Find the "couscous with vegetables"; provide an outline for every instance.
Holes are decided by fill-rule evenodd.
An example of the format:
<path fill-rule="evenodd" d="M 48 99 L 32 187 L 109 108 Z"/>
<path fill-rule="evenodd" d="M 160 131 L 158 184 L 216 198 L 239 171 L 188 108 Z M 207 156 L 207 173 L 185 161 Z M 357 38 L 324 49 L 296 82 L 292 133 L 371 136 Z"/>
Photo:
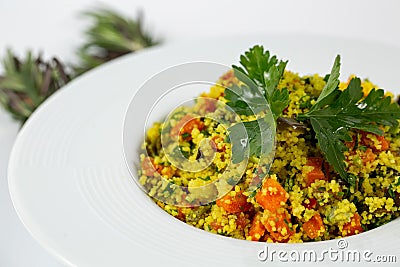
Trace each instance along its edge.
<path fill-rule="evenodd" d="M 245 240 L 269 242 L 301 242 L 326 240 L 358 234 L 380 226 L 398 217 L 400 213 L 400 132 L 397 123 L 400 117 L 399 107 L 389 92 L 384 94 L 370 81 L 352 77 L 346 82 L 338 82 L 338 61 L 328 76 L 311 75 L 303 76 L 283 69 L 287 64 L 271 56 L 259 46 L 255 46 L 240 58 L 242 67 L 237 67 L 222 76 L 208 92 L 201 95 L 191 107 L 183 106 L 174 111 L 169 120 L 162 123 L 155 123 L 147 132 L 139 174 L 139 182 L 154 201 L 166 212 L 189 225 L 217 234 Z M 237 78 L 239 72 L 252 79 L 259 88 L 270 108 L 260 114 L 273 113 L 276 127 L 274 157 L 271 164 L 261 164 L 260 152 L 251 149 L 247 156 L 234 159 L 231 136 L 232 126 L 238 123 L 238 118 L 243 122 L 255 121 L 263 116 L 242 111 L 252 104 L 238 108 L 232 95 L 232 85 L 242 86 L 243 82 Z M 212 161 L 197 171 L 181 168 L 172 162 L 167 153 L 181 152 L 188 161 L 195 161 L 212 153 Z M 230 179 L 228 174 L 225 186 L 229 187 L 223 194 L 217 181 L 224 175 L 232 161 L 241 162 L 246 158 L 244 168 L 239 177 Z M 224 123 L 215 119 L 215 113 L 224 106 L 232 108 L 239 116 L 219 114 Z M 162 144 L 162 134 L 174 138 L 178 141 Z M 329 127 L 335 127 L 335 136 L 330 136 L 326 129 L 332 132 Z M 370 108 L 372 113 L 381 116 L 360 113 Z M 248 136 L 257 139 L 257 129 Z M 265 64 L 256 64 L 256 60 L 264 60 Z M 163 201 L 172 195 L 173 201 Z M 274 77 L 277 86 L 267 87 L 274 83 Z M 205 138 L 211 141 L 204 145 Z"/>

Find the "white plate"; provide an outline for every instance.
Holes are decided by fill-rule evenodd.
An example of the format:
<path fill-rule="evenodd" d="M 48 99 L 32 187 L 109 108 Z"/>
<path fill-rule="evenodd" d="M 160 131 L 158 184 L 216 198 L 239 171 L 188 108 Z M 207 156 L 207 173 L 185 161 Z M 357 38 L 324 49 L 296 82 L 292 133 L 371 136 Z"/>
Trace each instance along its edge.
<path fill-rule="evenodd" d="M 244 50 L 257 43 L 262 44 L 280 57 L 289 60 L 288 69 L 303 73 L 328 73 L 336 54 L 341 53 L 343 63 L 342 78 L 346 79 L 349 74 L 354 72 L 363 77 L 367 77 L 384 87 L 399 92 L 400 80 L 399 70 L 400 54 L 398 48 L 378 44 L 347 40 L 298 35 L 291 36 L 247 37 L 227 38 L 187 44 L 178 44 L 152 49 L 145 52 L 127 56 L 105 65 L 75 80 L 39 108 L 20 132 L 12 152 L 9 167 L 9 188 L 14 205 L 23 223 L 38 242 L 65 263 L 81 266 L 114 266 L 153 265 L 174 266 L 179 265 L 194 266 L 219 265 L 224 266 L 259 265 L 257 253 L 265 244 L 231 239 L 205 232 L 188 226 L 163 212 L 141 191 L 130 177 L 124 163 L 122 152 L 122 129 L 124 113 L 133 94 L 147 78 L 168 67 L 181 63 L 195 61 L 210 61 L 230 65 L 238 62 L 238 57 Z M 375 254 L 400 253 L 400 224 L 398 220 L 377 229 L 346 239 L 350 248 L 372 250 Z M 331 247 L 338 249 L 335 241 L 301 244 L 268 244 L 269 249 L 314 249 L 318 251 Z"/>

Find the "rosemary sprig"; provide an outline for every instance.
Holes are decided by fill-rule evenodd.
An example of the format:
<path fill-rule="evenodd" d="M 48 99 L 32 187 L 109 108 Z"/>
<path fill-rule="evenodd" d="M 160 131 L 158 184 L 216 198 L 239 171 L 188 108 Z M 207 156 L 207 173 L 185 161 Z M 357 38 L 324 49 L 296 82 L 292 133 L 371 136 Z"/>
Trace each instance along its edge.
<path fill-rule="evenodd" d="M 147 47 L 155 45 L 160 42 L 154 39 L 149 33 L 145 32 L 143 25 L 142 15 L 140 12 L 136 19 L 130 19 L 112 10 L 104 8 L 100 8 L 93 11 L 85 12 L 82 14 L 91 21 L 92 25 L 85 31 L 85 35 L 86 42 L 79 48 L 78 53 L 80 60 L 79 64 L 74 67 L 76 74 L 78 75 L 102 64 L 108 61 L 131 52 L 135 52 Z"/>
<path fill-rule="evenodd" d="M 92 24 L 85 33 L 86 41 L 78 51 L 79 64 L 73 66 L 72 69 L 67 71 L 62 63 L 56 58 L 46 61 L 39 56 L 34 57 L 31 51 L 27 53 L 25 59 L 21 59 L 14 55 L 9 49 L 3 61 L 4 74 L 0 74 L 0 104 L 16 119 L 22 123 L 26 121 L 36 108 L 51 95 L 67 83 L 73 78 L 91 69 L 117 57 L 157 44 L 159 41 L 154 40 L 152 36 L 144 31 L 142 23 L 142 17 L 140 13 L 136 20 L 125 17 L 115 11 L 103 8 L 92 11 L 84 12 L 85 16 L 92 20 Z"/>
<path fill-rule="evenodd" d="M 34 57 L 31 51 L 27 53 L 25 59 L 21 59 L 14 55 L 11 50 L 8 50 L 5 58 L 3 61 L 4 73 L 0 78 L 0 104 L 17 120 L 24 123 L 38 106 L 51 95 L 70 81 L 71 75 L 66 70 L 61 62 L 57 58 L 53 58 L 47 61 L 42 59 L 41 55 Z"/>

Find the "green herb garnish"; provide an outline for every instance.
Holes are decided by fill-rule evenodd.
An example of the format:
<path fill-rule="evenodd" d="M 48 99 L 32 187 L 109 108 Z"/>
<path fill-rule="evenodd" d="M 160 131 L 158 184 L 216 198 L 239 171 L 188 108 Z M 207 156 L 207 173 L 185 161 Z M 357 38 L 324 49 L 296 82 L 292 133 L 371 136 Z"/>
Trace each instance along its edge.
<path fill-rule="evenodd" d="M 361 151 L 366 151 L 367 149 L 367 147 L 363 145 L 361 145 L 357 148 Z"/>
<path fill-rule="evenodd" d="M 326 84 L 315 103 L 308 112 L 298 115 L 296 119 L 300 122 L 310 122 L 320 147 L 326 159 L 343 180 L 353 186 L 357 185 L 357 176 L 347 173 L 344 153 L 347 149 L 344 142 L 352 142 L 351 131 L 355 129 L 379 135 L 383 135 L 382 125 L 393 127 L 398 127 L 398 121 L 400 117 L 400 108 L 398 104 L 393 102 L 390 96 L 385 96 L 383 89 L 372 89 L 368 95 L 364 97 L 360 79 L 354 77 L 343 91 L 339 89 L 340 63 L 340 56 L 337 56 L 330 74 L 325 76 Z M 277 88 L 286 66 L 287 62 L 279 61 L 261 46 L 255 46 L 240 57 L 240 63 L 243 67 L 233 66 L 235 75 L 242 83 L 225 90 L 225 97 L 228 101 L 227 105 L 240 115 L 253 115 L 263 111 L 267 113 L 271 111 L 275 122 L 289 103 L 289 92 L 286 88 L 281 90 Z M 262 149 L 263 131 L 272 132 L 271 128 L 277 125 L 261 118 L 255 121 L 240 123 L 229 128 L 230 135 L 229 139 L 232 143 L 232 159 L 234 163 L 240 162 L 247 156 L 259 156 L 270 150 Z M 249 155 L 245 155 L 244 149 L 249 144 Z M 247 131 L 248 140 L 246 140 L 246 134 L 243 130 Z"/>
<path fill-rule="evenodd" d="M 82 14 L 92 22 L 90 26 L 85 32 L 85 42 L 79 49 L 78 53 L 80 61 L 78 65 L 74 66 L 75 73 L 78 75 L 111 60 L 131 52 L 135 52 L 148 47 L 153 46 L 159 43 L 153 36 L 144 30 L 142 16 L 140 12 L 136 19 L 134 19 L 125 16 L 113 10 L 106 8 L 97 8 L 97 10 L 85 12 Z"/>
<path fill-rule="evenodd" d="M 345 169 L 345 158 L 343 153 L 347 148 L 342 141 L 352 142 L 352 138 L 350 134 L 350 129 L 356 129 L 361 130 L 379 135 L 383 135 L 383 130 L 378 125 L 396 126 L 400 117 L 400 109 L 398 104 L 392 102 L 390 97 L 386 97 L 382 89 L 373 89 L 365 98 L 361 86 L 361 82 L 359 78 L 353 78 L 346 89 L 342 91 L 338 89 L 339 81 L 340 58 L 339 55 L 336 59 L 327 83 L 326 84 L 315 104 L 307 113 L 298 115 L 299 121 L 309 120 L 315 132 L 319 145 L 327 160 L 333 167 L 340 177 L 351 184 L 353 179 L 349 176 Z"/>
<path fill-rule="evenodd" d="M 232 144 L 232 163 L 240 163 L 244 158 L 254 156 L 261 156 L 271 150 L 271 146 L 267 145 L 273 142 L 274 123 L 271 119 L 272 115 L 275 122 L 282 112 L 289 105 L 289 93 L 287 89 L 277 89 L 278 84 L 282 76 L 287 63 L 283 61 L 278 61 L 277 56 L 271 56 L 269 51 L 264 51 L 263 46 L 255 46 L 240 57 L 240 62 L 241 66 L 233 66 L 235 76 L 242 82 L 239 85 L 235 84 L 225 90 L 225 98 L 228 100 L 227 105 L 235 112 L 240 115 L 253 115 L 270 110 L 273 114 L 266 114 L 266 116 L 253 121 L 239 123 L 233 126 L 228 129 L 230 134 L 229 139 Z M 249 150 L 246 156 L 246 151 L 247 145 Z M 264 140 L 270 140 L 268 143 Z"/>
<path fill-rule="evenodd" d="M 183 134 L 181 135 L 183 139 L 187 139 L 187 138 L 191 137 L 191 133 L 183 132 L 185 133 L 181 133 Z"/>
<path fill-rule="evenodd" d="M 393 189 L 392 186 L 389 186 L 388 191 L 389 196 L 394 199 L 396 198 L 394 197 L 396 197 Z"/>
<path fill-rule="evenodd" d="M 5 73 L 0 74 L 0 105 L 4 107 L 14 118 L 23 124 L 37 108 L 40 105 L 51 95 L 65 85 L 71 80 L 71 73 L 66 70 L 63 63 L 56 58 L 49 60 L 44 60 L 40 55 L 35 55 L 29 51 L 26 55 L 24 59 L 19 58 L 10 50 L 8 50 L 2 64 Z"/>
<path fill-rule="evenodd" d="M 273 126 L 269 123 L 263 118 L 255 120 L 236 124 L 229 128 L 229 133 L 230 139 L 232 143 L 232 162 L 237 163 L 241 162 L 245 157 L 254 156 L 252 155 L 259 156 L 263 154 L 272 149 L 272 142 L 263 142 L 263 140 L 274 140 L 271 134 L 272 130 L 271 127 Z M 245 155 L 246 151 L 245 149 L 249 144 L 249 149 L 248 154 L 250 155 Z"/>
<path fill-rule="evenodd" d="M 276 89 L 284 71 L 288 61 L 278 61 L 277 56 L 271 56 L 269 51 L 264 51 L 263 46 L 256 45 L 244 54 L 240 56 L 240 63 L 243 67 L 237 66 L 233 66 L 234 72 L 238 79 L 246 85 L 244 86 L 237 86 L 235 84 L 231 90 L 227 90 L 225 97 L 228 101 L 227 105 L 231 107 L 241 115 L 250 115 L 258 113 L 260 107 L 264 107 L 267 102 L 276 120 L 280 116 L 282 112 L 289 104 L 289 93 L 287 89 Z M 244 78 L 243 73 L 251 82 Z M 230 91 L 236 94 L 235 97 Z"/>
<path fill-rule="evenodd" d="M 210 176 L 205 176 L 207 177 L 200 177 L 198 178 L 204 181 L 210 181 L 211 180 Z"/>
<path fill-rule="evenodd" d="M 252 191 L 248 196 L 248 198 L 252 198 L 255 197 L 255 196 L 257 192 L 256 190 Z"/>

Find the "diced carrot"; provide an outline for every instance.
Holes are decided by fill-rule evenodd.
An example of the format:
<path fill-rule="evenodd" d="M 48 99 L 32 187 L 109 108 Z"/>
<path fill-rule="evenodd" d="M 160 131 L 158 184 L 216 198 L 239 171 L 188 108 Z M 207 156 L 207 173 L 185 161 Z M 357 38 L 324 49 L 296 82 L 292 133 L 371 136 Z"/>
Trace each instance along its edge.
<path fill-rule="evenodd" d="M 176 124 L 171 130 L 171 136 L 176 137 L 180 132 L 183 126 L 191 120 L 193 119 L 193 116 L 187 114 L 179 120 Z"/>
<path fill-rule="evenodd" d="M 344 142 L 344 144 L 345 144 L 347 148 L 352 149 L 355 147 L 357 135 L 353 135 L 355 136 L 352 136 L 352 141 L 348 142 Z"/>
<path fill-rule="evenodd" d="M 309 203 L 307 203 L 303 202 L 303 206 L 308 209 L 315 209 L 317 205 L 317 200 L 314 198 L 310 198 L 309 201 Z"/>
<path fill-rule="evenodd" d="M 278 242 L 287 242 L 288 240 L 295 232 L 291 223 L 291 221 L 290 214 L 285 210 L 282 212 L 276 212 L 268 213 L 267 218 L 263 218 L 262 222 L 263 222 L 264 227 L 266 228 L 270 235 L 272 239 Z"/>
<path fill-rule="evenodd" d="M 307 235 L 309 238 L 314 239 L 321 235 L 325 230 L 325 228 L 321 217 L 319 213 L 317 213 L 309 220 L 302 225 L 304 231 Z"/>
<path fill-rule="evenodd" d="M 245 212 L 249 211 L 252 206 L 251 203 L 247 202 L 247 196 L 243 195 L 242 191 L 238 192 L 233 193 L 236 195 L 232 196 L 231 192 L 228 193 L 224 196 L 216 201 L 216 204 L 220 207 L 224 208 L 227 212 L 232 214 L 235 213 Z"/>
<path fill-rule="evenodd" d="M 361 132 L 362 135 L 361 140 L 362 144 L 373 149 L 375 151 L 385 151 L 389 149 L 390 143 L 390 142 L 386 140 L 384 136 L 382 136 L 366 132 L 362 131 Z M 376 146 L 376 145 L 371 139 L 371 138 L 367 136 L 370 135 L 376 136 L 377 139 L 380 145 L 381 146 Z"/>
<path fill-rule="evenodd" d="M 216 231 L 219 231 L 217 230 L 222 228 L 221 224 L 213 221 L 213 222 L 210 223 L 210 227 Z"/>
<path fill-rule="evenodd" d="M 381 149 L 379 150 L 384 151 L 385 151 L 389 149 L 390 143 L 390 142 L 386 140 L 384 136 L 378 136 L 377 138 L 381 145 Z"/>
<path fill-rule="evenodd" d="M 306 185 L 309 186 L 313 183 L 318 180 L 327 180 L 322 170 L 313 168 L 315 169 L 307 173 Z"/>
<path fill-rule="evenodd" d="M 162 167 L 162 168 L 160 172 L 163 175 L 165 175 L 170 178 L 175 174 L 175 172 L 171 166 L 166 166 Z"/>
<path fill-rule="evenodd" d="M 182 208 L 178 207 L 178 215 L 175 217 L 182 221 L 185 221 L 186 217 L 187 216 L 183 213 Z"/>
<path fill-rule="evenodd" d="M 255 198 L 258 204 L 262 206 L 265 209 L 274 212 L 286 202 L 289 197 L 289 195 L 281 185 L 279 182 L 271 178 L 266 178 L 259 192 L 257 192 Z"/>
<path fill-rule="evenodd" d="M 144 175 L 149 176 L 154 176 L 155 174 L 160 172 L 162 168 L 162 166 L 156 165 L 154 162 L 153 158 L 149 157 L 147 157 L 141 162 L 143 173 Z"/>
<path fill-rule="evenodd" d="M 235 79 L 234 72 L 231 70 L 227 72 L 222 76 L 221 75 L 221 80 L 222 80 L 230 84 L 234 83 Z"/>
<path fill-rule="evenodd" d="M 307 161 L 306 165 L 308 166 L 312 166 L 316 168 L 320 169 L 322 168 L 323 160 L 322 158 L 318 157 L 310 157 L 306 159 L 308 160 Z"/>
<path fill-rule="evenodd" d="M 180 135 L 182 139 L 186 141 L 190 141 L 192 139 L 191 134 L 192 130 L 195 128 L 199 129 L 200 131 L 204 129 L 204 123 L 201 121 L 188 114 L 187 114 L 172 128 L 171 132 L 171 136 L 174 137 L 178 136 L 178 134 Z"/>
<path fill-rule="evenodd" d="M 371 148 L 368 148 L 361 156 L 362 160 L 365 166 L 368 162 L 373 162 L 376 158 L 377 155 L 375 154 Z"/>
<path fill-rule="evenodd" d="M 305 165 L 313 167 L 313 170 L 312 170 L 306 174 L 306 179 L 305 181 L 307 186 L 309 186 L 313 183 L 318 180 L 328 180 L 328 178 L 327 178 L 322 170 L 323 160 L 322 158 L 312 157 L 310 157 L 309 159 L 308 157 L 307 164 Z"/>
<path fill-rule="evenodd" d="M 252 223 L 249 230 L 249 236 L 250 236 L 252 241 L 258 241 L 263 237 L 265 232 L 265 228 L 261 221 L 262 214 L 261 213 L 257 213 L 254 217 L 252 221 Z"/>
<path fill-rule="evenodd" d="M 348 236 L 356 234 L 363 232 L 363 229 L 361 225 L 361 218 L 359 214 L 357 213 L 355 213 L 351 218 L 350 222 L 346 223 L 343 227 L 343 232 L 342 230 L 343 236 Z"/>
<path fill-rule="evenodd" d="M 215 137 L 212 137 L 213 142 L 214 141 L 212 144 L 213 148 L 217 149 L 215 150 L 219 152 L 223 152 L 227 149 L 226 148 L 225 144 L 222 145 L 222 147 L 218 147 L 216 144 L 218 141 L 218 143 L 222 141 L 223 140 L 222 137 L 218 136 L 213 136 Z"/>
<path fill-rule="evenodd" d="M 236 224 L 238 227 L 238 228 L 242 230 L 245 229 L 248 223 L 248 219 L 246 217 L 244 213 L 240 213 L 237 215 Z"/>
<path fill-rule="evenodd" d="M 204 98 L 200 99 L 202 102 L 202 106 L 201 104 L 200 110 L 206 113 L 209 112 L 214 112 L 216 109 L 217 108 L 216 103 L 217 103 L 216 100 L 211 99 L 207 98 Z"/>

